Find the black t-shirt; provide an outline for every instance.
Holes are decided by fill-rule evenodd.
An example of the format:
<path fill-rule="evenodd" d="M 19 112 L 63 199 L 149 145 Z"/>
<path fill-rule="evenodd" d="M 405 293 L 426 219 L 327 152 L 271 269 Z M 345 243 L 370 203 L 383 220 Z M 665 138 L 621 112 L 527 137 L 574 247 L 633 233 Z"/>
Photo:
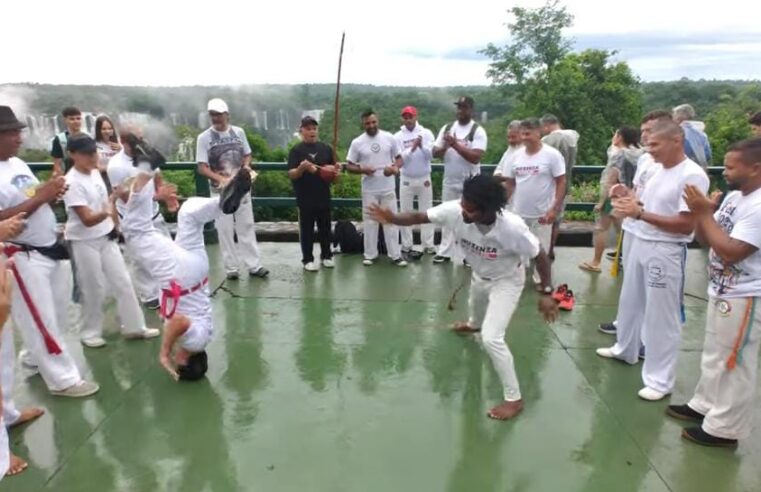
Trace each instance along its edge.
<path fill-rule="evenodd" d="M 293 181 L 298 207 L 330 206 L 330 185 L 316 174 L 306 172 L 298 179 Z M 323 142 L 317 142 L 310 144 L 302 142 L 293 147 L 289 152 L 288 165 L 289 169 L 297 168 L 303 160 L 307 160 L 319 166 L 335 164 L 332 148 Z"/>
<path fill-rule="evenodd" d="M 70 158 L 61 144 L 60 138 L 58 134 L 54 138 L 52 142 L 52 146 L 50 154 L 52 158 L 57 158 L 62 159 L 64 169 L 64 173 L 68 172 L 73 165 L 72 159 Z M 67 130 L 64 132 L 67 139 L 70 137 L 70 132 Z"/>

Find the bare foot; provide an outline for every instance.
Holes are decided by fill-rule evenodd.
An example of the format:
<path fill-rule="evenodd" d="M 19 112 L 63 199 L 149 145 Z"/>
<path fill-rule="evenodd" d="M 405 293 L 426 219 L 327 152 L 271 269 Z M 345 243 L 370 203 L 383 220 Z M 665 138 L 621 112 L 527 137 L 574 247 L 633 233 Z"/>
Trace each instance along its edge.
<path fill-rule="evenodd" d="M 505 401 L 490 410 L 487 415 L 492 419 L 501 420 L 508 420 L 519 414 L 523 408 L 522 400 L 515 401 Z"/>
<path fill-rule="evenodd" d="M 174 365 L 167 354 L 161 353 L 159 359 L 161 364 L 170 375 L 175 381 L 179 381 L 179 376 Z"/>
<path fill-rule="evenodd" d="M 473 333 L 480 332 L 480 328 L 475 328 L 471 326 L 468 322 L 464 322 L 460 321 L 455 323 L 453 329 L 457 333 Z"/>
<path fill-rule="evenodd" d="M 10 462 L 6 476 L 11 476 L 16 475 L 24 471 L 28 467 L 28 463 L 14 454 L 10 454 Z"/>
<path fill-rule="evenodd" d="M 14 423 L 9 426 L 9 428 L 17 427 L 33 421 L 41 416 L 45 413 L 44 409 L 37 407 L 29 407 L 22 410 L 18 419 Z"/>

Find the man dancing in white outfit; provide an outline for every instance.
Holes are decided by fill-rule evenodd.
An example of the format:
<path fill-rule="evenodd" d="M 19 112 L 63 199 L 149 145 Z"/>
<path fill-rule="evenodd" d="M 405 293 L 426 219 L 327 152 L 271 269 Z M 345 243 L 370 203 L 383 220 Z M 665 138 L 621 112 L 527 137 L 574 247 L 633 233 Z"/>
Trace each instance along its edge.
<path fill-rule="evenodd" d="M 624 262 L 625 274 L 618 307 L 617 328 L 617 342 L 613 347 L 597 349 L 598 356 L 619 359 L 634 365 L 638 360 L 641 341 L 648 352 L 642 370 L 643 387 L 637 395 L 644 400 L 657 401 L 670 394 L 674 386 L 676 365 L 682 326 L 684 322 L 683 294 L 686 254 L 686 246 L 693 239 L 694 218 L 683 198 L 686 185 L 694 185 L 704 193 L 708 190 L 709 180 L 703 169 L 684 155 L 681 128 L 673 122 L 662 121 L 654 125 L 648 142 L 650 155 L 661 165 L 649 181 L 639 201 L 630 189 L 624 197 L 612 199 L 616 215 L 636 219 L 629 228 L 630 242 Z"/>
<path fill-rule="evenodd" d="M 158 281 L 162 291 L 161 314 L 165 321 L 164 337 L 160 353 L 160 362 L 175 380 L 196 380 L 204 376 L 207 369 L 207 359 L 205 348 L 211 339 L 213 328 L 208 276 L 209 264 L 203 237 L 203 226 L 223 214 L 229 215 L 235 213 L 251 189 L 251 175 L 248 167 L 242 167 L 237 173 L 220 191 L 214 198 L 196 197 L 189 198 L 179 209 L 177 233 L 174 241 L 157 232 L 153 226 L 149 212 L 152 206 L 153 193 L 152 176 L 147 173 L 139 173 L 130 188 L 114 190 L 126 201 L 126 212 L 122 222 L 122 233 L 136 244 L 142 261 Z M 172 358 L 172 351 L 176 343 L 180 344 Z"/>
<path fill-rule="evenodd" d="M 401 226 L 430 223 L 445 225 L 451 229 L 472 269 L 470 297 L 470 318 L 468 322 L 455 324 L 455 331 L 461 333 L 480 332 L 483 345 L 490 357 L 504 389 L 504 401 L 490 410 L 487 416 L 499 420 L 506 420 L 514 417 L 524 408 L 512 355 L 505 342 L 505 332 L 521 295 L 526 273 L 521 263 L 527 259 L 535 259 L 544 286 L 551 292 L 550 262 L 539 242 L 520 218 L 505 209 L 506 199 L 503 187 L 492 177 L 477 175 L 464 181 L 461 200 L 448 201 L 430 209 L 425 213 L 417 212 L 394 214 L 391 210 L 372 205 L 369 212 L 379 222 L 396 224 Z M 557 302 L 548 295 L 540 297 L 539 310 L 547 321 L 554 321 L 558 312 Z"/>

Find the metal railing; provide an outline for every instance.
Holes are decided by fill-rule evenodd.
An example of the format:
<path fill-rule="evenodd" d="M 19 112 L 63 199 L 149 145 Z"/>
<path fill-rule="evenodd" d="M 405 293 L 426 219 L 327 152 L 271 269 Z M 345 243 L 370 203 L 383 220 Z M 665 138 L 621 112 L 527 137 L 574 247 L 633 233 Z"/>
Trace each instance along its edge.
<path fill-rule="evenodd" d="M 196 162 L 168 162 L 163 169 L 167 171 L 193 171 L 195 178 L 196 195 L 203 196 L 209 196 L 210 190 L 208 179 L 198 174 Z M 254 196 L 252 200 L 255 206 L 280 208 L 295 207 L 297 203 L 294 196 L 279 196 L 275 197 L 265 196 Z M 352 208 L 360 208 L 362 204 L 361 198 L 333 197 L 331 201 L 333 207 Z M 288 168 L 287 163 L 263 162 L 256 162 L 252 165 L 258 172 L 265 171 L 279 171 L 286 172 Z M 592 212 L 596 203 L 590 202 L 567 202 L 566 211 Z M 605 166 L 576 166 L 572 169 L 575 175 L 599 175 Z M 710 177 L 718 178 L 719 185 L 723 190 L 724 186 L 722 175 L 723 167 L 708 167 L 708 173 Z M 52 170 L 52 163 L 30 163 L 29 165 L 33 172 Z M 493 164 L 481 164 L 482 172 L 492 174 L 497 166 Z M 432 164 L 432 170 L 434 174 L 443 172 L 444 164 Z"/>

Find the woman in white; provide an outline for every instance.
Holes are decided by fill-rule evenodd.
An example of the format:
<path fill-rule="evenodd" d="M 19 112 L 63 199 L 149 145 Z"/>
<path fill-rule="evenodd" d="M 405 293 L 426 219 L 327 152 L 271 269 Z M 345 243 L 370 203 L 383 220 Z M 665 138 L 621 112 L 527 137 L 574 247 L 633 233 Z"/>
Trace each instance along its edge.
<path fill-rule="evenodd" d="M 119 152 L 122 147 L 118 139 L 117 134 L 112 122 L 108 116 L 104 115 L 100 115 L 96 118 L 95 127 L 95 135 L 98 157 L 98 169 L 108 186 L 107 175 L 106 173 L 109 160 Z"/>
<path fill-rule="evenodd" d="M 114 206 L 115 197 L 108 198 L 105 184 L 97 170 L 98 164 L 96 142 L 88 136 L 68 140 L 67 148 L 75 164 L 66 175 L 68 190 L 64 196 L 68 217 L 64 233 L 71 246 L 73 256 L 77 265 L 77 278 L 83 294 L 83 324 L 80 335 L 82 343 L 89 348 L 102 347 L 106 343 L 102 336 L 103 326 L 103 306 L 107 284 L 110 288 L 116 300 L 122 332 L 126 338 L 153 338 L 160 334 L 159 330 L 146 328 L 144 317 L 139 305 L 122 255 L 116 241 L 115 224 L 117 217 Z"/>

